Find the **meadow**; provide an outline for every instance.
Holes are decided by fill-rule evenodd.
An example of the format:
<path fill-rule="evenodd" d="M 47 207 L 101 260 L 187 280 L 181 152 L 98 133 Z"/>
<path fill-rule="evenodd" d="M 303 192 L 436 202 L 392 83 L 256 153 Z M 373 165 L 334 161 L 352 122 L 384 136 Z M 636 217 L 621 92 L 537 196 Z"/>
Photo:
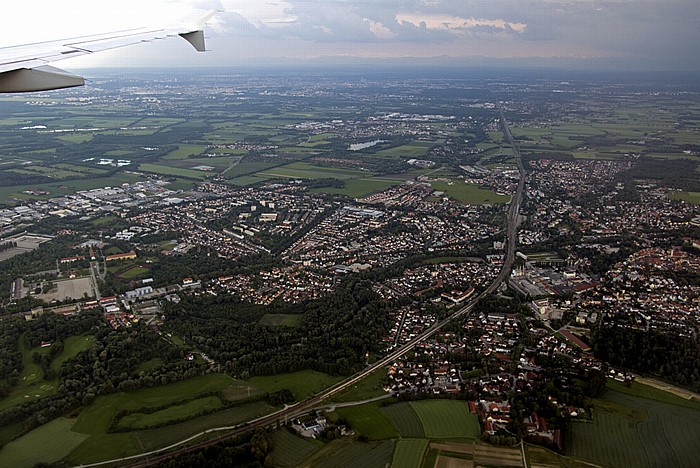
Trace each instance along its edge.
<path fill-rule="evenodd" d="M 301 324 L 302 315 L 296 314 L 267 314 L 262 317 L 258 323 L 261 325 L 272 326 L 297 327 Z"/>
<path fill-rule="evenodd" d="M 259 376 L 253 377 L 246 381 L 252 386 L 270 393 L 285 389 L 289 389 L 293 394 L 296 400 L 300 401 L 342 380 L 342 378 L 333 376 L 316 371 L 310 370 L 286 374 L 280 374 L 269 376 Z"/>

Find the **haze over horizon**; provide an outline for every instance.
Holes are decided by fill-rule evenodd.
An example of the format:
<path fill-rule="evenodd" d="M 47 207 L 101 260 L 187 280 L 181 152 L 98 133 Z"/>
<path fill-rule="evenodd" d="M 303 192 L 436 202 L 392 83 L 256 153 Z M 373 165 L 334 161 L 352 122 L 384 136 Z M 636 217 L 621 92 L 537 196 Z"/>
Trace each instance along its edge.
<path fill-rule="evenodd" d="M 61 62 L 58 66 L 70 69 L 108 67 L 221 67 L 251 64 L 340 63 L 346 60 L 352 63 L 408 63 L 429 65 L 442 62 L 460 65 L 506 64 L 510 66 L 700 71 L 700 56 L 696 51 L 700 36 L 696 23 L 700 17 L 700 4 L 692 0 L 670 0 L 662 2 L 647 0 L 389 0 L 383 1 L 351 0 L 277 0 L 264 2 L 248 0 L 175 0 L 90 2 L 86 0 L 27 0 L 14 3 L 8 14 L 7 26 L 0 34 L 0 44 L 7 45 L 86 35 L 144 26 L 153 28 L 192 22 L 210 9 L 220 10 L 206 28 L 209 52 L 205 54 L 190 53 L 186 43 L 174 39 Z"/>

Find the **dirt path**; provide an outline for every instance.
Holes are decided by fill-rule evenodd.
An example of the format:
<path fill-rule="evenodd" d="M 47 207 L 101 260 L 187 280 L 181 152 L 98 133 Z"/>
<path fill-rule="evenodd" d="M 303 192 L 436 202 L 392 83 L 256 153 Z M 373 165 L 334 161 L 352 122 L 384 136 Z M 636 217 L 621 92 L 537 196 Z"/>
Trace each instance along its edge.
<path fill-rule="evenodd" d="M 700 394 L 693 392 L 689 390 L 674 386 L 662 381 L 654 379 L 647 378 L 639 376 L 635 379 L 638 383 L 650 386 L 657 389 L 671 393 L 684 399 L 691 400 L 700 401 Z"/>

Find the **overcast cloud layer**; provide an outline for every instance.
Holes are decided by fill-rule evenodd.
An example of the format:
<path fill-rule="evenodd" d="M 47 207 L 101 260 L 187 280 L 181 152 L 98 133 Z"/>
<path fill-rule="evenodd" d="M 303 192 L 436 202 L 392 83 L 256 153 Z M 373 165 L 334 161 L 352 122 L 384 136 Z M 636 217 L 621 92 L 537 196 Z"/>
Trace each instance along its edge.
<path fill-rule="evenodd" d="M 650 69 L 681 69 L 700 70 L 700 1 L 696 0 L 140 0 L 18 0 L 12 8 L 4 8 L 5 30 L 0 33 L 0 41 L 5 44 L 72 36 L 145 25 L 152 26 L 183 22 L 182 18 L 193 19 L 210 9 L 221 10 L 207 29 L 210 52 L 202 56 L 189 51 L 186 44 L 175 39 L 149 46 L 138 46 L 101 56 L 64 62 L 66 67 L 111 65 L 116 66 L 225 66 L 243 63 L 302 62 L 322 57 L 395 58 L 454 57 L 453 63 L 468 65 L 476 57 L 514 59 L 535 66 L 545 58 L 564 58 L 573 65 L 593 59 Z"/>

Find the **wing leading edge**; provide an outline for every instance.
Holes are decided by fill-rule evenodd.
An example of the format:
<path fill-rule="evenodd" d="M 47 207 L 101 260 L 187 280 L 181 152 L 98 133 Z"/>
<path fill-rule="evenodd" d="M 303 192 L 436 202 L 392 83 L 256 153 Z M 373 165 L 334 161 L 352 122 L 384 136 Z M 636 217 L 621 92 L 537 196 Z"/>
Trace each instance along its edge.
<path fill-rule="evenodd" d="M 88 54 L 168 37 L 179 36 L 186 40 L 200 53 L 206 50 L 203 28 L 206 21 L 210 19 L 217 11 L 211 11 L 197 23 L 196 27 L 176 30 L 156 29 L 157 30 L 138 29 L 70 39 L 9 47 L 0 47 L 0 93 L 16 93 L 51 90 L 84 85 L 84 78 L 48 65 L 52 62 Z"/>

